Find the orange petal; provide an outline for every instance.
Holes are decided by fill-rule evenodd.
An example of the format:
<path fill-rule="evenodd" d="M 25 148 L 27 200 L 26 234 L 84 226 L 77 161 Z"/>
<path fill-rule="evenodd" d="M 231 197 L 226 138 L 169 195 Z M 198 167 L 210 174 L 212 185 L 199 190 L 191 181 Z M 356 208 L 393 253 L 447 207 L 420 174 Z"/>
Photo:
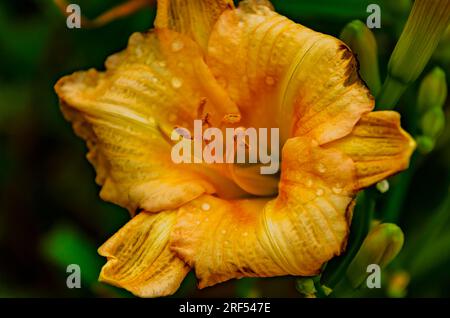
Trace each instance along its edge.
<path fill-rule="evenodd" d="M 158 211 L 177 207 L 205 192 L 211 193 L 215 190 L 214 183 L 219 183 L 222 177 L 203 166 L 190 169 L 185 165 L 173 165 L 170 155 L 172 144 L 170 137 L 171 130 L 179 125 L 192 130 L 193 120 L 202 117 L 208 112 L 210 121 L 219 127 L 223 121 L 239 119 L 239 109 L 227 96 L 225 92 L 216 82 L 203 61 L 201 51 L 193 41 L 184 36 L 168 30 L 160 30 L 155 33 L 141 34 L 137 33 L 132 35 L 126 50 L 109 58 L 106 63 L 107 72 L 99 72 L 92 70 L 85 72 L 78 72 L 63 78 L 54 86 L 60 98 L 64 114 L 73 124 L 75 132 L 86 140 L 90 150 L 88 157 L 97 170 L 97 182 L 103 186 L 101 193 L 102 198 L 128 208 L 131 212 L 139 208 L 149 211 Z"/>
<path fill-rule="evenodd" d="M 243 125 L 249 127 L 280 127 L 282 143 L 292 136 L 308 136 L 315 139 L 321 144 L 343 137 L 350 132 L 362 114 L 374 109 L 374 101 L 368 90 L 358 76 L 356 59 L 344 43 L 330 36 L 313 31 L 290 20 L 272 11 L 270 7 L 261 5 L 261 1 L 249 0 L 241 2 L 239 9 L 223 13 L 213 30 L 208 46 L 207 63 L 218 80 L 241 109 L 244 118 Z"/>
<path fill-rule="evenodd" d="M 189 36 L 197 42 L 202 48 L 206 47 L 212 28 L 223 11 L 234 8 L 233 0 L 158 0 L 157 15 L 155 22 L 155 28 L 167 28 Z"/>
<path fill-rule="evenodd" d="M 282 172 L 279 197 L 273 200 L 257 199 L 228 201 L 205 195 L 181 207 L 171 237 L 170 246 L 182 259 L 195 268 L 196 273 L 200 280 L 199 287 L 206 287 L 232 278 L 249 277 L 266 277 L 284 275 L 313 275 L 318 273 L 323 263 L 327 261 L 335 255 L 339 255 L 345 246 L 353 206 L 352 201 L 354 193 L 351 186 L 354 175 L 353 164 L 349 158 L 335 150 L 325 149 L 304 138 L 296 138 L 288 141 L 283 151 Z"/>
<path fill-rule="evenodd" d="M 341 139 L 326 145 L 327 148 L 334 148 L 342 151 L 352 158 L 355 164 L 357 179 L 356 189 L 361 189 L 374 184 L 404 169 L 408 168 L 410 157 L 415 148 L 415 143 L 411 136 L 402 129 L 400 125 L 400 115 L 392 111 L 378 111 L 364 115 L 355 127 L 351 134 Z"/>
<path fill-rule="evenodd" d="M 102 269 L 99 280 L 126 289 L 139 297 L 156 297 L 174 294 L 189 270 L 188 266 L 171 251 L 168 244 L 170 232 L 176 217 L 176 212 L 170 211 L 157 214 L 141 213 L 135 217 L 99 248 L 99 254 L 106 257 L 108 261 Z"/>

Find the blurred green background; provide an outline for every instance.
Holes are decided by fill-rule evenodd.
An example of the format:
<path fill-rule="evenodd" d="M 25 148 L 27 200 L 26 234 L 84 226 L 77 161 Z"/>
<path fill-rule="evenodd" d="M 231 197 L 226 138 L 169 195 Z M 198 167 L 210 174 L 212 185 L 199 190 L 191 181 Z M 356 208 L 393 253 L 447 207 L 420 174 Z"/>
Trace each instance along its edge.
<path fill-rule="evenodd" d="M 97 29 L 68 29 L 64 17 L 51 0 L 0 0 L 0 297 L 105 297 L 132 296 L 126 292 L 97 282 L 97 276 L 105 260 L 96 254 L 96 249 L 129 219 L 128 211 L 102 201 L 98 196 L 99 189 L 94 182 L 94 170 L 85 158 L 86 148 L 60 113 L 53 85 L 62 76 L 77 70 L 93 67 L 103 70 L 103 63 L 107 56 L 124 48 L 131 33 L 150 29 L 156 11 L 151 7 Z M 432 152 L 419 157 L 409 171 L 390 180 L 391 190 L 386 194 L 377 196 L 376 217 L 399 224 L 405 234 L 405 245 L 399 257 L 383 273 L 383 289 L 367 296 L 449 297 L 450 293 L 450 130 L 448 124 Z M 381 74 L 385 76 L 387 63 L 409 13 L 411 1 L 340 0 L 278 0 L 273 2 L 277 11 L 311 28 L 337 37 L 345 25 L 354 19 L 367 20 L 367 4 L 376 3 L 382 7 L 382 27 L 373 31 L 378 42 Z M 195 279 L 191 273 L 176 296 L 218 297 L 249 296 L 300 297 L 293 277 L 233 281 L 200 291 L 195 288 Z M 446 36 L 419 80 L 407 90 L 397 108 L 402 114 L 402 125 L 414 135 L 420 134 L 410 109 L 415 107 L 420 79 L 435 66 L 440 66 L 450 76 L 450 33 Z M 79 0 L 83 15 L 92 18 L 121 2 L 113 0 Z M 73 263 L 80 264 L 82 272 L 82 289 L 68 289 L 66 285 L 66 266 Z M 447 102 L 444 109 L 449 123 L 449 110 Z M 392 210 L 387 216 L 383 211 Z"/>

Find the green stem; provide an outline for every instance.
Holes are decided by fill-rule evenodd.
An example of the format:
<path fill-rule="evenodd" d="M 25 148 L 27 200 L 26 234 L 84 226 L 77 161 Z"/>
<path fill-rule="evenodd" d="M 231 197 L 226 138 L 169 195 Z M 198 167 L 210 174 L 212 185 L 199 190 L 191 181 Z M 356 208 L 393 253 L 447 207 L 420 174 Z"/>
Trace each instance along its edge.
<path fill-rule="evenodd" d="M 388 75 L 377 97 L 377 108 L 380 109 L 387 110 L 394 109 L 398 101 L 405 91 L 408 85 L 394 78 L 390 75 Z"/>
<path fill-rule="evenodd" d="M 367 190 L 360 193 L 357 202 L 351 228 L 347 252 L 341 257 L 335 259 L 328 263 L 327 268 L 323 275 L 324 279 L 323 280 L 325 285 L 333 289 L 345 276 L 346 271 L 349 265 L 358 251 L 364 239 L 369 231 L 374 211 L 375 205 L 374 193 L 370 190 Z"/>
<path fill-rule="evenodd" d="M 325 291 L 324 290 L 320 281 L 321 280 L 321 276 L 316 276 L 312 278 L 314 283 L 314 286 L 316 290 L 316 296 L 319 298 L 326 298 L 327 296 Z"/>

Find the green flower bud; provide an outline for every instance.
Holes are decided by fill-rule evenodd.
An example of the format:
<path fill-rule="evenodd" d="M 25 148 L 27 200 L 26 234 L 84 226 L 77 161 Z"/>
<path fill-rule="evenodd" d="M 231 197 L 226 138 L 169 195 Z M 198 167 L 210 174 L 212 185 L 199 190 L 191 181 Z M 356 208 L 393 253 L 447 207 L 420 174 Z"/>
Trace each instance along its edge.
<path fill-rule="evenodd" d="M 407 292 L 407 287 L 410 281 L 410 276 L 407 272 L 403 271 L 400 271 L 393 273 L 389 280 L 389 284 L 387 289 L 387 293 L 389 297 L 394 298 L 402 298 L 406 296 Z"/>
<path fill-rule="evenodd" d="M 362 22 L 358 20 L 354 20 L 345 26 L 340 35 L 340 39 L 347 44 L 356 55 L 360 65 L 360 74 L 362 78 L 366 83 L 370 89 L 373 95 L 377 95 L 381 86 L 378 62 L 378 53 L 376 40 L 371 30 Z"/>
<path fill-rule="evenodd" d="M 450 1 L 446 0 L 416 0 L 414 4 L 405 27 L 390 59 L 388 67 L 388 76 L 382 88 L 378 97 L 378 102 L 381 108 L 387 109 L 393 108 L 409 84 L 415 81 L 420 75 L 430 58 L 436 48 L 450 21 Z"/>
<path fill-rule="evenodd" d="M 361 286 L 368 274 L 367 269 L 369 265 L 374 264 L 379 265 L 381 269 L 386 266 L 395 258 L 402 248 L 404 240 L 404 236 L 402 231 L 397 225 L 390 223 L 385 223 L 377 226 L 371 231 L 365 239 L 360 249 L 350 264 L 347 270 L 346 275 L 352 286 L 354 288 Z"/>
<path fill-rule="evenodd" d="M 435 67 L 423 80 L 420 86 L 418 97 L 418 111 L 423 114 L 428 109 L 433 107 L 437 107 L 442 108 L 444 104 L 447 97 L 447 91 L 446 76 L 444 71 L 440 67 Z"/>
<path fill-rule="evenodd" d="M 435 141 L 443 131 L 445 127 L 445 115 L 443 110 L 439 107 L 434 107 L 429 110 L 422 116 L 420 124 L 422 131 L 425 136 L 429 137 Z"/>
<path fill-rule="evenodd" d="M 313 279 L 311 278 L 303 277 L 305 278 L 300 278 L 296 280 L 296 287 L 297 291 L 306 297 L 310 298 L 315 296 L 316 291 Z"/>
<path fill-rule="evenodd" d="M 418 151 L 422 154 L 427 154 L 431 152 L 434 148 L 435 147 L 435 143 L 434 140 L 429 137 L 425 136 L 420 136 L 416 138 L 417 146 Z"/>

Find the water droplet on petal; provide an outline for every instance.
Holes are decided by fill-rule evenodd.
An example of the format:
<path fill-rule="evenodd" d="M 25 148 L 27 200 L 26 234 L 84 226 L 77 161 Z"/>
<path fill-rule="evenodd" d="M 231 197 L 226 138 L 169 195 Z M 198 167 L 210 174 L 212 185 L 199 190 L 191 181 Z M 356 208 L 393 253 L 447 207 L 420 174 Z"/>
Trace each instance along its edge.
<path fill-rule="evenodd" d="M 316 191 L 316 195 L 318 196 L 322 196 L 324 194 L 324 190 L 320 188 L 319 187 Z"/>
<path fill-rule="evenodd" d="M 273 77 L 269 76 L 268 75 L 265 79 L 266 84 L 270 86 L 273 86 L 275 83 L 275 79 Z"/>
<path fill-rule="evenodd" d="M 172 79 L 171 83 L 173 87 L 173 88 L 177 89 L 181 87 L 182 85 L 183 84 L 181 79 L 175 77 L 175 78 Z"/>
<path fill-rule="evenodd" d="M 319 163 L 317 167 L 317 169 L 319 172 L 320 173 L 325 173 L 326 171 L 326 167 L 323 163 Z"/>
<path fill-rule="evenodd" d="M 201 207 L 203 209 L 201 210 L 208 211 L 210 209 L 210 205 L 207 203 L 203 203 Z"/>
<path fill-rule="evenodd" d="M 313 181 L 310 179 L 309 178 L 306 182 L 306 186 L 309 187 L 311 187 L 313 185 Z"/>
<path fill-rule="evenodd" d="M 332 191 L 336 194 L 338 194 L 342 192 L 343 190 L 342 185 L 340 184 L 336 184 L 332 189 Z"/>
<path fill-rule="evenodd" d="M 172 41 L 171 48 L 173 52 L 178 52 L 183 49 L 184 45 L 184 43 L 180 40 L 175 40 L 173 43 Z"/>

